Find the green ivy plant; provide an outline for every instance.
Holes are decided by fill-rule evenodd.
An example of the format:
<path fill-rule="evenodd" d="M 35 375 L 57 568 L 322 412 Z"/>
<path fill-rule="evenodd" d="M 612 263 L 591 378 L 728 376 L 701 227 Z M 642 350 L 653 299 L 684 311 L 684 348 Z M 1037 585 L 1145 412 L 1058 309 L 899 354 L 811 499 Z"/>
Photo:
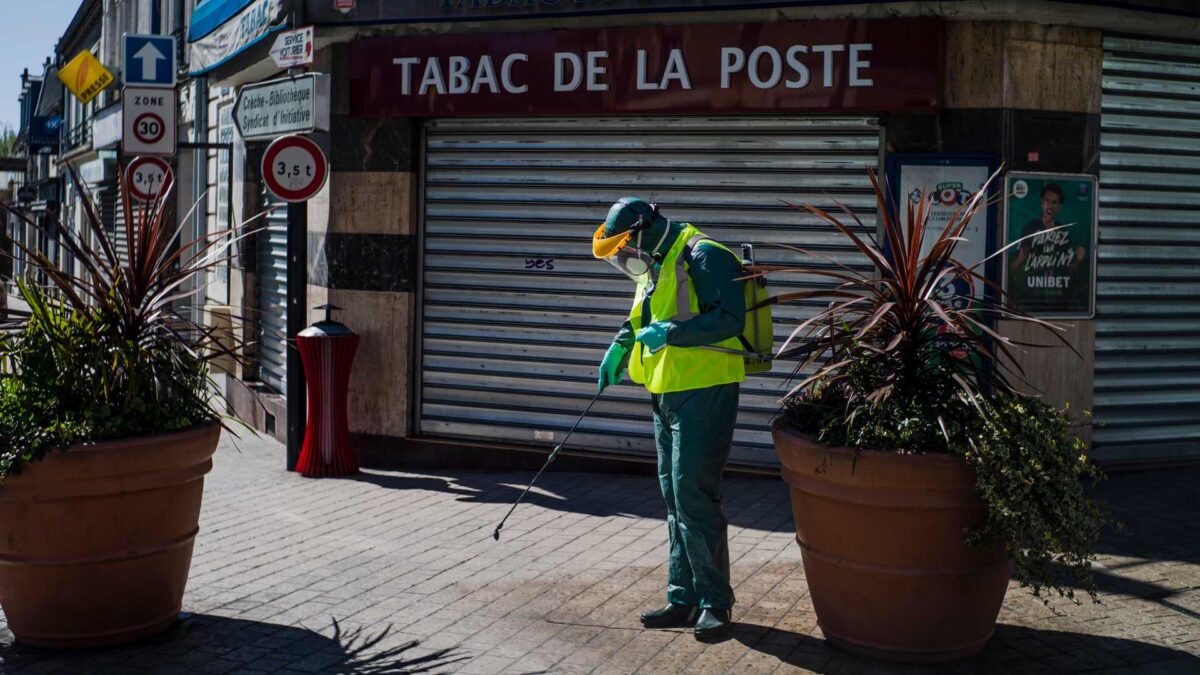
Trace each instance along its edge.
<path fill-rule="evenodd" d="M 1100 479 L 1099 471 L 1086 459 L 1084 444 L 1073 435 L 1067 415 L 1022 391 L 1029 389 L 1013 351 L 1018 346 L 991 327 L 994 319 L 1038 324 L 1067 347 L 1060 328 L 1011 307 L 1002 290 L 977 271 L 986 261 L 967 266 L 952 256 L 972 217 L 985 207 L 989 182 L 927 243 L 928 202 L 908 206 L 905 219 L 885 198 L 886 188 L 871 174 L 882 222 L 882 243 L 847 209 L 841 208 L 853 226 L 830 212 L 807 204 L 796 207 L 831 224 L 874 264 L 876 273 L 864 273 L 812 251 L 793 249 L 817 261 L 811 266 L 754 266 L 757 275 L 800 273 L 818 276 L 832 282 L 824 288 L 780 294 L 770 302 L 822 303 L 814 315 L 800 323 L 775 358 L 800 358 L 794 376 L 798 383 L 784 398 L 779 422 L 818 438 L 826 446 L 914 453 L 951 453 L 963 457 L 976 473 L 976 488 L 987 509 L 986 523 L 963 535 L 969 545 L 1001 541 L 1014 560 L 1018 579 L 1040 598 L 1047 589 L 1072 599 L 1075 585 L 1096 597 L 1090 568 L 1103 515 L 1085 493 L 1085 484 Z M 956 277 L 992 287 L 994 297 L 981 300 L 944 293 L 943 285 Z"/>
<path fill-rule="evenodd" d="M 186 302 L 203 291 L 202 278 L 210 268 L 229 261 L 223 254 L 238 238 L 252 233 L 218 232 L 198 241 L 180 243 L 185 218 L 176 224 L 169 216 L 169 189 L 158 201 L 136 208 L 122 182 L 128 253 L 119 255 L 113 232 L 103 225 L 91 200 L 84 201 L 85 233 L 52 223 L 55 237 L 77 262 L 79 273 L 61 268 L 41 252 L 16 243 L 30 271 L 15 284 L 29 310 L 1 309 L 0 324 L 0 479 L 51 451 L 82 443 L 168 432 L 208 423 L 222 423 L 226 404 L 209 380 L 208 362 L 220 358 L 243 359 L 243 345 L 235 331 L 203 326 L 192 321 Z M 26 215 L 0 203 L 0 207 L 28 224 Z M 73 171 L 69 174 L 80 194 L 89 194 Z"/>

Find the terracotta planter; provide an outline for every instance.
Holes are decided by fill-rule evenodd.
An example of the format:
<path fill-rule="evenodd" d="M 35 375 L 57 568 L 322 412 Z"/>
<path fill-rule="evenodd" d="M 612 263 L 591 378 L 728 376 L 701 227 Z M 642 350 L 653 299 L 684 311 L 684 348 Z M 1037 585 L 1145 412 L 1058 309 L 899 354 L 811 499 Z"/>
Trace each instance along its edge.
<path fill-rule="evenodd" d="M 43 460 L 24 466 L 20 473 L 0 482 L 0 602 L 16 640 L 36 646 L 72 649 L 114 644 L 152 635 L 170 626 L 180 610 L 198 524 L 204 476 L 209 470 L 221 430 L 215 423 L 181 432 L 87 445 L 47 454 Z"/>
<path fill-rule="evenodd" d="M 907 662 L 937 662 L 966 657 L 981 650 L 992 635 L 1013 567 L 1000 544 L 969 549 L 963 542 L 965 528 L 976 527 L 985 520 L 985 506 L 975 492 L 974 474 L 961 458 L 941 454 L 919 455 L 860 451 L 852 469 L 852 451 L 844 448 L 829 449 L 794 431 L 776 425 L 772 433 L 791 494 L 795 524 L 811 596 L 819 624 L 827 639 L 840 647 L 875 658 Z"/>

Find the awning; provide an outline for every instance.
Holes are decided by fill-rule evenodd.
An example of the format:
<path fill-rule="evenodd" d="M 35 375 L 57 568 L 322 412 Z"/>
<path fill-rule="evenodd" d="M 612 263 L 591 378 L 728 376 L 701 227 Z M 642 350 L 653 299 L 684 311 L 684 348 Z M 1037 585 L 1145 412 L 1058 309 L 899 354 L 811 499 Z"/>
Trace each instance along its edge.
<path fill-rule="evenodd" d="M 207 35 L 238 14 L 247 6 L 254 2 L 254 0 L 199 0 L 194 10 L 189 26 L 188 41 L 193 42 Z"/>
<path fill-rule="evenodd" d="M 202 0 L 193 13 L 188 34 L 188 56 L 191 76 L 203 75 L 233 58 L 273 33 L 286 27 L 285 0 Z"/>

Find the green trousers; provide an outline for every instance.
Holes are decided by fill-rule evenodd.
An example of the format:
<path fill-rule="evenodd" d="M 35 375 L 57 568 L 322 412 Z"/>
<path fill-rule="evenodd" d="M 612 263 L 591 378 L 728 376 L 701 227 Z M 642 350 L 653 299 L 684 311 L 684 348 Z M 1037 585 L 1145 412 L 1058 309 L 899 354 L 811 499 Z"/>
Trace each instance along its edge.
<path fill-rule="evenodd" d="M 730 580 L 727 522 L 722 509 L 719 485 L 723 467 L 728 457 L 737 415 L 739 384 L 734 383 L 699 389 L 652 395 L 660 486 L 666 504 L 669 540 L 668 601 L 676 604 L 729 610 L 735 602 Z"/>

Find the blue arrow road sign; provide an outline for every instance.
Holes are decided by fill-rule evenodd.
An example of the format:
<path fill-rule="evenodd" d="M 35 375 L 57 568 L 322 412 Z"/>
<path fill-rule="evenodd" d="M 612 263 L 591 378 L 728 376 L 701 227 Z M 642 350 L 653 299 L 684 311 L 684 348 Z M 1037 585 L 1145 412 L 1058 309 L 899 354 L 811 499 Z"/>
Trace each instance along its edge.
<path fill-rule="evenodd" d="M 174 36 L 124 34 L 124 53 L 122 74 L 126 85 L 172 87 L 176 85 L 176 68 L 175 63 L 176 45 Z"/>

